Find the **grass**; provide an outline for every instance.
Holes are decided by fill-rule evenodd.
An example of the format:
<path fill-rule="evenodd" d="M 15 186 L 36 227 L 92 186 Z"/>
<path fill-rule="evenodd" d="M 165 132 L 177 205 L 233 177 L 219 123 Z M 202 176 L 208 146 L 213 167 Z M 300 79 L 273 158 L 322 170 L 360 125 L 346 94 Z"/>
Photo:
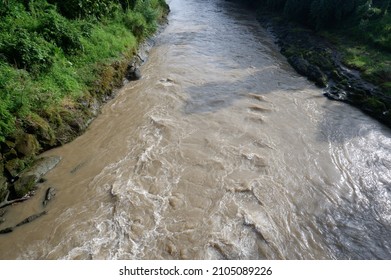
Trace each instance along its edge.
<path fill-rule="evenodd" d="M 336 44 L 343 55 L 343 61 L 346 65 L 351 67 L 360 71 L 365 79 L 381 87 L 383 92 L 391 96 L 391 15 L 389 14 L 378 19 L 362 21 L 362 24 L 350 26 L 348 25 L 343 28 L 331 30 L 321 33 L 326 37 Z"/>

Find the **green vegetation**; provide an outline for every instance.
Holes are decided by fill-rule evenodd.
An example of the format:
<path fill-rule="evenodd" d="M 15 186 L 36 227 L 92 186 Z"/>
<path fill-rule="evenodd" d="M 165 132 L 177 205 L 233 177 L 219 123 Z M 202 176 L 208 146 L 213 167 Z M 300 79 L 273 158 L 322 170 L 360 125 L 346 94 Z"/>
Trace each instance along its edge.
<path fill-rule="evenodd" d="M 391 0 L 275 0 L 247 0 L 247 3 L 257 7 L 260 12 L 265 11 L 271 11 L 276 12 L 288 19 L 302 24 L 305 26 L 318 32 L 336 44 L 344 55 L 343 60 L 345 64 L 361 71 L 365 79 L 380 86 L 385 93 L 391 95 L 391 4 Z"/>
<path fill-rule="evenodd" d="M 18 125 L 31 114 L 44 115 L 43 111 L 54 110 L 54 107 L 61 106 L 61 101 L 75 102 L 90 90 L 95 80 L 99 78 L 99 68 L 101 64 L 109 63 L 121 55 L 135 50 L 138 42 L 156 30 L 156 20 L 164 14 L 164 2 L 160 0 L 114 1 L 95 1 L 87 0 L 53 1 L 39 0 L 32 1 L 24 0 L 2 0 L 0 11 L 1 20 L 0 25 L 0 141 L 4 141 L 6 137 L 16 130 Z"/>
<path fill-rule="evenodd" d="M 259 8 L 260 9 L 266 9 L 283 13 L 284 16 L 292 20 L 299 22 L 316 29 L 320 29 L 338 27 L 347 22 L 357 24 L 364 20 L 368 20 L 387 16 L 390 8 L 390 0 L 246 0 L 246 2 Z"/>
<path fill-rule="evenodd" d="M 359 70 L 365 79 L 381 87 L 384 93 L 391 96 L 391 53 L 375 47 L 371 44 L 366 43 L 367 41 L 362 38 L 357 38 L 355 39 L 345 34 L 345 33 L 349 31 L 344 30 L 332 33 L 328 32 L 324 32 L 323 35 L 333 41 L 338 47 L 343 55 L 343 60 L 345 64 L 352 68 Z"/>
<path fill-rule="evenodd" d="M 135 52 L 139 43 L 156 31 L 158 22 L 168 13 L 168 7 L 164 0 L 0 0 L 0 174 L 4 169 L 7 177 L 13 177 L 13 172 L 23 169 L 25 161 L 34 156 L 37 149 L 26 155 L 21 153 L 16 144 L 25 134 L 34 135 L 39 144 L 38 150 L 46 149 L 69 141 L 81 131 L 93 114 L 91 109 L 97 101 L 99 104 L 113 87 L 121 83 L 128 63 Z M 11 167 L 11 163 L 18 165 Z"/>

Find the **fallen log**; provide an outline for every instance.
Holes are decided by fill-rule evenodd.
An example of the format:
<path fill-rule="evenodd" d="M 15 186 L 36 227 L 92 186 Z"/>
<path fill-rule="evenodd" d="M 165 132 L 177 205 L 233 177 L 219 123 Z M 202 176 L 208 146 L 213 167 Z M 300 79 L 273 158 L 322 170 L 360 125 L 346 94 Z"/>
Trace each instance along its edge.
<path fill-rule="evenodd" d="M 13 232 L 14 227 L 10 227 L 6 228 L 2 230 L 0 230 L 0 234 L 5 234 Z"/>
<path fill-rule="evenodd" d="M 43 212 L 36 214 L 30 216 L 25 219 L 16 225 L 15 227 L 18 227 L 25 224 L 29 223 L 46 214 L 47 214 L 47 211 L 43 211 Z"/>
<path fill-rule="evenodd" d="M 30 196 L 25 196 L 21 198 L 19 198 L 12 200 L 8 200 L 8 199 L 10 192 L 8 191 L 6 196 L 4 200 L 1 202 L 0 203 L 0 208 L 3 208 L 9 205 L 20 202 L 24 201 L 30 198 Z"/>

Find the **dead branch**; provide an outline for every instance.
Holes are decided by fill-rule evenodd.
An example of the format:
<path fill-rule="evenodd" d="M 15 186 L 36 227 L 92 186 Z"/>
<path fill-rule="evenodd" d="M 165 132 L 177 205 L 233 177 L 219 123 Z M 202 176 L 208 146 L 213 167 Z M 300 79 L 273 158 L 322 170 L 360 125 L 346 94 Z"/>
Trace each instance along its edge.
<path fill-rule="evenodd" d="M 9 205 L 20 202 L 27 200 L 29 197 L 30 196 L 25 196 L 21 198 L 19 198 L 12 200 L 8 200 L 8 198 L 10 194 L 10 192 L 8 191 L 5 198 L 1 203 L 0 201 L 0 208 L 3 208 Z"/>

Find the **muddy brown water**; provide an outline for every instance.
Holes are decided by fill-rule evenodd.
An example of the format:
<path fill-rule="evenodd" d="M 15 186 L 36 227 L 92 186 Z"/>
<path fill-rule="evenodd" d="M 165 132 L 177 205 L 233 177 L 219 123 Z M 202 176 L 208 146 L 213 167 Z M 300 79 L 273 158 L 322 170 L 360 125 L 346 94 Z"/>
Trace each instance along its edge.
<path fill-rule="evenodd" d="M 55 186 L 58 195 L 45 208 L 49 213 L 29 224 L 17 228 L 13 233 L 0 236 L 0 259 L 391 259 L 391 134 L 389 130 L 350 106 L 326 100 L 319 89 L 295 73 L 279 53 L 269 34 L 257 24 L 253 15 L 232 3 L 222 0 L 172 0 L 168 26 L 156 39 L 156 43 L 142 69 L 143 79 L 128 84 L 104 108 L 102 113 L 91 125 L 85 134 L 71 143 L 46 154 L 63 156 L 62 162 L 48 175 L 34 198 L 9 210 L 2 228 L 43 209 L 42 201 L 46 187 Z"/>

